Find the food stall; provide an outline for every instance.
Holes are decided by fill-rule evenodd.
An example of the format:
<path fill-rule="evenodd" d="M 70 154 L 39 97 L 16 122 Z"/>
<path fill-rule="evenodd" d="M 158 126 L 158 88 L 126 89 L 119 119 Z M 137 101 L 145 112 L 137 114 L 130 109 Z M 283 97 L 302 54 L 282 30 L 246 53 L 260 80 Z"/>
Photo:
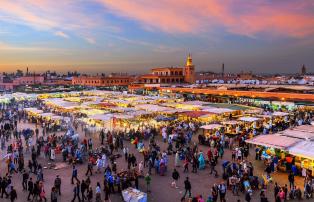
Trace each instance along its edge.
<path fill-rule="evenodd" d="M 199 142 L 202 144 L 206 145 L 210 145 L 210 140 L 211 138 L 216 139 L 220 137 L 220 133 L 219 131 L 223 126 L 224 125 L 216 124 L 211 124 L 207 125 L 204 125 L 199 128 L 203 129 L 203 133 L 198 136 Z"/>
<path fill-rule="evenodd" d="M 280 159 L 278 163 L 278 170 L 284 171 L 289 170 L 291 169 L 292 157 L 289 156 L 288 153 L 289 148 L 295 145 L 301 141 L 303 140 L 299 139 L 280 135 L 279 134 L 275 134 L 273 135 L 262 135 L 246 140 L 246 144 L 247 143 L 259 146 L 262 152 L 261 153 L 261 157 L 265 162 L 265 164 L 267 164 L 276 156 Z"/>
<path fill-rule="evenodd" d="M 225 134 L 229 136 L 234 136 L 239 134 L 236 131 L 236 127 L 241 123 L 235 120 L 230 120 L 228 121 L 223 121 L 222 123 L 224 126 L 225 130 Z"/>
<path fill-rule="evenodd" d="M 246 130 L 251 129 L 253 129 L 260 130 L 261 126 L 261 121 L 262 119 L 258 117 L 254 117 L 244 116 L 245 117 L 241 117 L 237 120 L 241 122 L 242 122 L 242 123 L 246 129 Z"/>
<path fill-rule="evenodd" d="M 296 156 L 296 160 L 294 160 L 298 163 L 300 163 L 299 165 L 301 169 L 305 169 L 305 173 L 304 171 L 302 171 L 302 175 L 303 175 L 308 171 L 310 172 L 313 177 L 314 175 L 314 142 L 310 141 L 302 141 L 295 145 L 290 148 L 289 151 L 290 154 Z"/>

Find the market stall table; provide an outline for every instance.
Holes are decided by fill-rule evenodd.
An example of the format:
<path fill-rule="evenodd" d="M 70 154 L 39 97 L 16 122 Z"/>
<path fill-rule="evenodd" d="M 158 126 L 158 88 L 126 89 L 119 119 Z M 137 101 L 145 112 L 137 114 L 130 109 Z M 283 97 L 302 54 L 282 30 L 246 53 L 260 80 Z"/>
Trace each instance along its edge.
<path fill-rule="evenodd" d="M 122 191 L 122 195 L 125 202 L 147 202 L 147 194 L 131 187 L 128 188 Z"/>

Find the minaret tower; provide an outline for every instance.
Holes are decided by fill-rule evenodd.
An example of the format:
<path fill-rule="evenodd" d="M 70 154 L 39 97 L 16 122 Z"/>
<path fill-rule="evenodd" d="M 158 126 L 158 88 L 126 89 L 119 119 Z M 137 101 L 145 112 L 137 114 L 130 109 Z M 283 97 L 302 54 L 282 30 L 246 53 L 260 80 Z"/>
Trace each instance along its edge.
<path fill-rule="evenodd" d="M 194 84 L 195 82 L 195 67 L 192 62 L 192 58 L 190 53 L 187 58 L 185 69 L 185 73 L 184 75 L 185 79 L 184 77 L 186 83 Z"/>

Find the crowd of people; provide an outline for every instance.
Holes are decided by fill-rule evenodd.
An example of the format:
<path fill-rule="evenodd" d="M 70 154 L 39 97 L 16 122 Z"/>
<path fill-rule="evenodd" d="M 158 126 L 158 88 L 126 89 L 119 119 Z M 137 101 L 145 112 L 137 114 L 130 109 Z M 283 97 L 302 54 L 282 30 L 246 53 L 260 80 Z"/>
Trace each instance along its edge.
<path fill-rule="evenodd" d="M 133 129 L 126 132 L 102 130 L 99 133 L 99 146 L 93 142 L 98 141 L 87 134 L 80 135 L 76 134 L 80 126 L 84 132 L 84 126 L 75 121 L 75 117 L 70 117 L 70 122 L 64 132 L 57 132 L 58 127 L 51 122 L 38 118 L 28 116 L 23 110 L 19 110 L 20 103 L 13 102 L 1 111 L 1 129 L 0 134 L 1 148 L 8 170 L 1 172 L 0 183 L 1 198 L 6 197 L 13 202 L 17 200 L 19 191 L 28 192 L 26 200 L 30 201 L 45 201 L 49 200 L 53 202 L 61 201 L 62 189 L 65 182 L 57 174 L 50 192 L 45 189 L 44 170 L 43 162 L 53 165 L 56 161 L 56 156 L 60 154 L 63 162 L 73 167 L 70 182 L 73 187 L 73 196 L 72 201 L 109 201 L 112 194 L 121 194 L 122 190 L 132 186 L 139 190 L 139 180 L 143 179 L 147 188 L 142 190 L 148 193 L 151 191 L 152 176 L 171 176 L 171 188 L 180 188 L 179 180 L 181 175 L 185 175 L 184 190 L 181 201 L 188 199 L 194 202 L 215 202 L 219 198 L 221 202 L 225 201 L 228 189 L 235 197 L 242 193 L 245 201 L 251 201 L 253 191 L 259 190 L 261 202 L 268 201 L 267 193 L 268 189 L 268 184 L 273 182 L 269 174 L 275 170 L 265 168 L 266 178 L 255 175 L 253 162 L 249 161 L 250 147 L 244 141 L 254 132 L 264 133 L 264 129 L 257 131 L 253 128 L 249 128 L 238 126 L 239 135 L 235 137 L 228 137 L 224 130 L 215 131 L 215 137 L 209 137 L 209 147 L 204 147 L 192 140 L 198 133 L 200 123 L 192 121 L 171 121 L 168 125 L 158 128 Z M 308 175 L 305 181 L 303 190 L 294 184 L 294 175 L 291 171 L 288 177 L 289 189 L 287 185 L 280 186 L 275 182 L 274 189 L 274 197 L 277 202 L 289 199 L 313 198 L 312 180 Z M 212 185 L 211 192 L 205 197 L 201 194 L 192 194 L 192 183 L 188 176 L 207 169 L 209 174 L 216 178 L 221 178 L 221 183 Z M 282 130 L 297 124 L 308 124 L 312 118 L 312 113 L 295 112 L 290 118 L 289 126 L 279 122 L 275 127 L 267 128 L 267 132 L 275 130 Z M 20 178 L 23 190 L 16 190 L 11 178 L 15 175 Z M 85 176 L 79 176 L 77 165 L 86 164 L 86 171 Z M 137 152 L 141 153 L 142 159 L 138 159 L 134 153 L 130 152 L 129 143 L 133 144 Z M 90 176 L 102 174 L 103 178 L 97 180 L 95 188 Z M 21 128 L 25 122 L 35 124 L 35 129 Z M 225 157 L 225 150 L 229 150 L 231 154 L 231 160 Z M 125 162 L 123 165 L 117 164 L 117 158 L 123 158 Z M 40 106 L 41 102 L 26 103 L 35 106 Z M 169 166 L 172 159 L 174 167 Z"/>

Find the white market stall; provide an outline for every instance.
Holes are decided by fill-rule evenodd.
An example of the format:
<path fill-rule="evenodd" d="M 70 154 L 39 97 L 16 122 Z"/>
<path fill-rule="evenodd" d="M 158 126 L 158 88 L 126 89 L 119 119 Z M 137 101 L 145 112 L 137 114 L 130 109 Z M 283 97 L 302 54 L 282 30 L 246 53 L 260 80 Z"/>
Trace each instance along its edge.
<path fill-rule="evenodd" d="M 301 141 L 300 139 L 289 137 L 278 135 L 261 135 L 254 138 L 246 140 L 247 143 L 261 146 L 268 147 L 272 148 L 279 149 L 286 151 L 297 143 Z"/>
<path fill-rule="evenodd" d="M 289 153 L 293 155 L 303 157 L 301 158 L 306 158 L 312 160 L 314 160 L 314 142 L 312 141 L 302 141 L 297 144 L 293 146 L 289 149 Z"/>
<path fill-rule="evenodd" d="M 128 188 L 122 191 L 122 195 L 125 202 L 147 202 L 147 194 L 131 187 Z"/>

